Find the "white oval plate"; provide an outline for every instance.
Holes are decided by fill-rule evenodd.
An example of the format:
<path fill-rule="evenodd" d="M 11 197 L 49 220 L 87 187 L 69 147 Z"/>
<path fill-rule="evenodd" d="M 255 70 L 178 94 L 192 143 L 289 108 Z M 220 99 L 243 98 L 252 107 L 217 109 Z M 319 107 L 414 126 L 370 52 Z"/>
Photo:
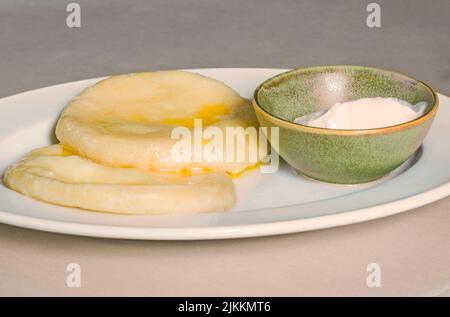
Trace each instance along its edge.
<path fill-rule="evenodd" d="M 232 211 L 215 213 L 159 216 L 131 216 L 107 214 L 57 206 L 38 201 L 15 192 L 0 184 L 0 222 L 17 226 L 59 233 L 111 238 L 169 240 L 219 239 L 272 235 L 312 230 L 360 222 L 396 214 L 444 198 L 450 194 L 450 143 L 448 139 L 450 135 L 450 98 L 439 94 L 441 105 L 434 123 L 425 141 L 420 154 L 397 171 L 395 177 L 374 184 L 362 186 L 341 186 L 316 183 L 294 174 L 286 164 L 282 164 L 278 172 L 273 174 L 262 174 L 257 170 L 250 171 L 236 180 L 238 203 Z M 55 123 L 61 111 L 68 101 L 84 89 L 102 78 L 97 78 L 68 83 L 35 90 L 0 99 L 0 167 L 1 171 L 32 149 L 56 142 L 53 133 Z M 286 70 L 280 69 L 238 69 L 200 69 L 195 71 L 225 82 L 244 96 L 250 98 L 255 87 L 264 80 Z"/>

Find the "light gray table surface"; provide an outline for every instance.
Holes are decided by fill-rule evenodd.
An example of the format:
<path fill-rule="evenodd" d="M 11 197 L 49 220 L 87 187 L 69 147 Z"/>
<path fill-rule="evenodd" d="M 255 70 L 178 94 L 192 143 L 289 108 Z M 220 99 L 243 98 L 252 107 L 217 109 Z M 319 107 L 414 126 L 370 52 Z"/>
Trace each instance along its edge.
<path fill-rule="evenodd" d="M 377 1 L 381 6 L 382 28 L 367 28 L 366 23 L 368 1 L 356 0 L 323 1 L 218 0 L 76 1 L 81 7 L 81 28 L 67 28 L 66 23 L 66 6 L 70 1 L 45 1 L 1 0 L 0 5 L 0 97 L 59 83 L 113 74 L 149 70 L 188 68 L 235 67 L 290 68 L 326 64 L 362 64 L 397 70 L 429 83 L 442 93 L 450 95 L 450 0 L 420 1 L 416 0 Z M 97 239 L 54 234 L 0 225 L 0 295 L 147 295 L 151 296 L 230 295 L 271 295 L 275 296 L 318 295 L 415 295 L 450 296 L 450 197 L 437 202 L 396 216 L 349 226 L 311 232 L 271 237 L 217 241 L 170 242 Z M 71 262 L 80 263 L 82 270 L 82 288 L 67 288 L 66 283 L 66 265 Z M 381 288 L 368 288 L 366 284 L 366 266 L 372 262 L 379 263 L 383 272 Z"/>

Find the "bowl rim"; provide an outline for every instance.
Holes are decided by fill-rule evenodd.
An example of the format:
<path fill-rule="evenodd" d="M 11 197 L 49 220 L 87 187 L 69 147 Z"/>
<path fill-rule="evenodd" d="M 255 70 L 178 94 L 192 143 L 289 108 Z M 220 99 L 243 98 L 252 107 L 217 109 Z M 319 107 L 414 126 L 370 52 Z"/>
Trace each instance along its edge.
<path fill-rule="evenodd" d="M 267 79 L 258 85 L 253 94 L 253 98 L 252 103 L 255 108 L 276 122 L 282 125 L 312 133 L 330 134 L 339 135 L 355 135 L 378 134 L 390 133 L 414 127 L 426 121 L 435 115 L 439 106 L 439 99 L 434 89 L 428 84 L 415 78 L 396 71 L 369 66 L 337 64 L 338 65 L 321 65 L 309 67 L 291 69 L 271 77 Z M 430 110 L 424 114 L 412 120 L 395 125 L 377 128 L 361 129 L 336 129 L 308 126 L 284 119 L 274 115 L 263 108 L 258 101 L 258 94 L 262 87 L 275 79 L 280 78 L 294 72 L 320 69 L 324 68 L 343 68 L 366 69 L 391 73 L 405 77 L 422 85 L 431 93 L 434 102 Z"/>

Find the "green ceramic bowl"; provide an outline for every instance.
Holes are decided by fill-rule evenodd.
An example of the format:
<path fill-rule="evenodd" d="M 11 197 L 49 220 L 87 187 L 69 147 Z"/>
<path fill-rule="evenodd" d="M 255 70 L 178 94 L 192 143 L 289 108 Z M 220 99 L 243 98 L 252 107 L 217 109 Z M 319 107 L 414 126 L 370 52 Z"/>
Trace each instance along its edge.
<path fill-rule="evenodd" d="M 438 108 L 438 100 L 434 91 L 426 84 L 396 72 L 368 67 L 344 65 L 340 66 L 326 66 L 298 69 L 277 75 L 262 83 L 254 93 L 253 106 L 261 126 L 268 127 L 279 127 L 279 155 L 297 171 L 307 177 L 320 181 L 344 184 L 364 183 L 376 180 L 387 174 L 407 160 L 419 148 L 431 125 Z M 311 127 L 293 123 L 295 118 L 315 112 L 336 103 L 366 97 L 396 97 L 414 104 L 423 101 L 427 102 L 427 107 L 423 115 L 415 120 L 388 127 L 360 130 L 341 130 Z"/>

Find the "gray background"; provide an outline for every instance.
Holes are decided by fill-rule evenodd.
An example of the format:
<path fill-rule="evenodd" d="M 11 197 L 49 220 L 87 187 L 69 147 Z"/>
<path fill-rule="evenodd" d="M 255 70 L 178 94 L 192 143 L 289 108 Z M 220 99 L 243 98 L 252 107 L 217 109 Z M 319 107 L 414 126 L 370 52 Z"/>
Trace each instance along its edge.
<path fill-rule="evenodd" d="M 66 25 L 66 6 L 70 1 L 33 1 L 1 0 L 0 5 L 0 97 L 58 83 L 113 74 L 146 70 L 211 67 L 238 67 L 291 68 L 324 64 L 362 64 L 397 70 L 429 83 L 442 93 L 450 94 L 450 0 L 421 1 L 417 0 L 378 1 L 382 8 L 382 28 L 366 27 L 366 6 L 370 1 L 354 0 L 310 1 L 230 0 L 75 1 L 81 5 L 82 28 L 69 29 Z M 109 240 L 66 236 L 40 232 L 0 225 L 0 295 L 441 295 L 449 294 L 450 284 L 450 197 L 433 204 L 404 214 L 366 223 L 314 232 L 245 240 L 190 242 L 156 242 Z M 82 289 L 70 289 L 65 286 L 66 264 L 77 261 L 82 267 Z M 377 289 L 366 288 L 366 265 L 372 262 L 381 263 L 383 275 L 382 287 Z"/>

